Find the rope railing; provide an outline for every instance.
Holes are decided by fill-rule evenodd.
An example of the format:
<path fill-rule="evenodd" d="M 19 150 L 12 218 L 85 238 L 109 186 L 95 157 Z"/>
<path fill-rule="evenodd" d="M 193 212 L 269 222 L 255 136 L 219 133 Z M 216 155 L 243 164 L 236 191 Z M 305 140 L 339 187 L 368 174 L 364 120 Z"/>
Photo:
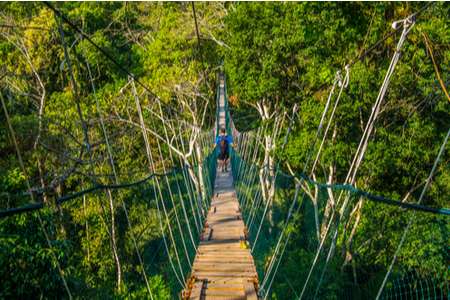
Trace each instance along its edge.
<path fill-rule="evenodd" d="M 169 227 L 173 227 L 174 243 L 167 242 L 165 254 L 173 257 L 173 249 L 178 248 L 178 251 L 184 251 L 182 245 L 182 237 L 189 237 L 188 228 L 193 228 L 193 242 L 186 242 L 187 255 L 180 259 L 181 268 L 185 277 L 190 273 L 190 262 L 194 257 L 204 221 L 203 215 L 196 213 L 202 209 L 197 206 L 197 201 L 190 201 L 188 197 L 196 197 L 195 191 L 189 188 L 193 184 L 184 182 L 183 172 L 188 172 L 188 167 L 175 168 L 165 173 L 154 173 L 140 180 L 128 183 L 116 184 L 100 184 L 66 196 L 56 198 L 54 202 L 57 203 L 58 208 L 43 203 L 39 203 L 3 211 L 0 215 L 4 221 L 11 220 L 26 212 L 30 214 L 27 218 L 33 218 L 34 214 L 43 209 L 44 213 L 56 214 L 59 210 L 63 215 L 70 214 L 70 210 L 81 210 L 81 203 L 72 200 L 80 201 L 85 197 L 101 201 L 102 193 L 108 191 L 119 193 L 112 196 L 117 199 L 127 197 L 129 201 L 147 202 L 150 207 L 154 207 L 158 202 L 160 207 L 166 201 L 166 211 L 155 212 L 158 214 L 167 215 L 167 219 L 162 221 L 161 233 L 167 235 Z M 211 198 L 215 172 L 215 153 L 211 152 L 203 162 L 203 173 L 207 181 L 207 199 Z M 155 192 L 153 187 L 157 184 L 155 178 L 160 178 L 161 194 Z M 170 283 L 174 296 L 179 292 L 180 287 Z M 168 190 L 172 190 L 175 203 L 170 204 L 170 194 Z M 176 213 L 180 215 L 186 214 L 187 218 L 180 217 L 177 223 Z M 149 275 L 154 273 L 147 268 L 147 262 L 143 261 Z M 197 215 L 201 220 L 196 219 Z M 166 274 L 171 277 L 174 275 Z M 185 214 L 186 210 L 190 211 Z"/>
<path fill-rule="evenodd" d="M 334 192 L 345 191 L 351 195 L 351 203 L 355 203 L 361 199 L 368 201 L 365 207 L 375 207 L 382 205 L 395 216 L 402 219 L 414 212 L 420 213 L 421 219 L 430 221 L 420 223 L 422 227 L 439 226 L 450 214 L 450 210 L 446 208 L 435 208 L 413 203 L 408 203 L 369 193 L 347 184 L 328 184 L 315 181 L 304 174 L 289 175 L 282 171 L 278 170 L 277 190 L 273 206 L 273 218 L 272 222 L 276 225 L 271 225 L 268 216 L 264 217 L 266 207 L 260 197 L 261 189 L 258 176 L 252 176 L 252 174 L 258 174 L 262 167 L 253 162 L 250 151 L 246 151 L 249 160 L 243 159 L 236 150 L 232 150 L 232 168 L 235 172 L 234 176 L 236 190 L 246 224 L 249 231 L 249 240 L 255 260 L 260 278 L 263 278 L 267 271 L 265 261 L 272 256 L 276 244 L 275 240 L 280 234 L 289 235 L 293 234 L 290 228 L 285 234 L 282 230 L 285 224 L 284 216 L 289 212 L 286 205 L 298 198 L 305 187 L 300 182 L 310 186 L 312 191 L 317 186 L 319 199 L 314 200 L 308 195 L 303 195 L 295 209 L 299 213 L 294 213 L 295 217 L 289 223 L 289 228 L 299 222 L 305 227 L 302 231 L 309 244 L 317 243 L 316 234 L 316 228 L 314 224 L 314 213 L 310 202 L 318 201 L 323 210 L 329 199 L 327 195 L 330 189 Z M 372 289 L 367 289 L 366 292 L 370 290 L 369 294 L 375 293 L 374 289 L 380 285 L 379 280 L 377 284 L 373 284 Z M 313 297 L 315 291 L 307 289 L 304 294 Z M 278 260 L 273 268 L 287 266 Z M 342 236 L 345 227 L 341 224 L 339 231 Z M 280 244 L 281 249 L 285 248 L 288 244 L 284 242 Z M 319 219 L 325 219 L 324 213 L 322 209 Z M 243 133 L 243 140 L 248 141 L 247 133 Z M 300 214 L 303 218 L 299 219 Z M 275 276 L 271 278 L 272 282 Z"/>
<path fill-rule="evenodd" d="M 436 208 L 414 203 L 404 202 L 380 195 L 377 195 L 367 191 L 362 190 L 350 184 L 336 183 L 331 184 L 315 181 L 307 175 L 303 173 L 297 173 L 293 175 L 288 174 L 278 168 L 273 168 L 278 174 L 280 176 L 287 179 L 293 179 L 297 181 L 303 180 L 304 181 L 311 185 L 326 189 L 331 188 L 337 191 L 348 191 L 358 196 L 362 196 L 368 200 L 388 205 L 416 211 L 444 215 L 450 215 L 450 208 Z M 237 167 L 239 169 L 241 164 L 250 166 L 250 169 L 258 171 L 269 168 L 267 166 L 263 166 L 247 161 L 240 156 L 236 151 L 232 150 L 232 160 L 234 160 Z"/>
<path fill-rule="evenodd" d="M 142 179 L 133 182 L 117 184 L 98 184 L 92 187 L 67 195 L 60 197 L 55 198 L 55 204 L 60 205 L 66 202 L 74 199 L 78 199 L 84 195 L 99 191 L 110 189 L 123 189 L 141 185 L 146 183 L 150 181 L 155 177 L 159 177 L 161 178 L 181 172 L 183 172 L 192 167 L 188 166 L 185 166 L 181 168 L 175 168 L 165 173 L 154 173 L 149 175 Z M 0 211 L 0 218 L 11 216 L 25 212 L 29 212 L 44 208 L 47 205 L 43 202 L 35 203 Z"/>

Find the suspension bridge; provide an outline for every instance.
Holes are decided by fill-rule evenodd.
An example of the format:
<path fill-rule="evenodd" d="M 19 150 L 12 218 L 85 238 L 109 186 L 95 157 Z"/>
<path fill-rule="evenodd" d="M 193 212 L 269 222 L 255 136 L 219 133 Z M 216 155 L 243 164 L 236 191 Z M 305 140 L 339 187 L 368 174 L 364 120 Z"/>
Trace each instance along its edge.
<path fill-rule="evenodd" d="M 443 140 L 416 203 L 393 199 L 356 188 L 356 179 L 384 99 L 407 36 L 415 24 L 415 14 L 398 22 L 395 30 L 401 30 L 400 37 L 364 130 L 343 183 L 320 182 L 314 178 L 342 95 L 350 83 L 351 63 L 337 73 L 330 89 L 315 136 L 311 141 L 303 171 L 295 173 L 289 165 L 283 167 L 273 160 L 272 145 L 282 140 L 281 149 L 287 144 L 298 111 L 276 115 L 273 122 L 266 122 L 255 130 L 240 132 L 235 126 L 229 109 L 226 74 L 220 71 L 217 81 L 215 123 L 212 128 L 204 130 L 193 116 L 192 123 L 169 120 L 166 105 L 143 83 L 59 12 L 50 5 L 59 22 L 67 24 L 101 52 L 128 76 L 128 81 L 120 90 L 119 99 L 129 99 L 125 112 L 114 114 L 114 120 L 138 137 L 150 175 L 132 181 L 119 173 L 114 144 L 120 142 L 105 125 L 107 121 L 97 98 L 95 83 L 87 60 L 83 62 L 88 73 L 99 119 L 97 131 L 94 135 L 77 101 L 83 140 L 80 152 L 88 156 L 86 167 L 88 177 L 97 179 L 67 195 L 54 195 L 54 202 L 42 201 L 49 194 L 48 187 L 34 188 L 17 141 L 7 102 L 0 92 L 3 110 L 20 166 L 27 179 L 27 192 L 19 197 L 29 197 L 29 204 L 17 207 L 8 207 L 0 212 L 3 221 L 27 214 L 37 222 L 68 298 L 76 298 L 76 285 L 67 280 L 70 266 L 57 255 L 56 223 L 71 210 L 78 211 L 79 201 L 83 203 L 84 223 L 78 225 L 87 240 L 86 257 L 91 253 L 89 224 L 96 222 L 105 228 L 112 253 L 118 285 L 127 280 L 123 273 L 133 274 L 145 287 L 147 298 L 158 299 L 152 288 L 153 260 L 159 255 L 167 258 L 165 268 L 159 270 L 174 291 L 171 295 L 186 299 L 269 299 L 276 283 L 289 292 L 293 299 L 323 299 L 328 285 L 332 285 L 335 279 L 328 275 L 338 248 L 342 248 L 341 271 L 351 266 L 353 253 L 351 249 L 359 218 L 357 213 L 366 201 L 375 206 L 388 207 L 393 215 L 405 218 L 399 241 L 390 250 L 385 276 L 375 279 L 364 287 L 369 292 L 360 291 L 358 284 L 342 288 L 341 299 L 353 299 L 369 295 L 378 299 L 449 299 L 448 278 L 408 271 L 391 279 L 408 234 L 417 220 L 439 232 L 448 224 L 449 209 L 430 207 L 422 203 L 444 153 L 450 134 L 450 129 Z M 217 166 L 217 148 L 212 145 L 221 127 L 233 138 L 230 171 L 222 172 Z M 127 255 L 134 257 L 134 269 L 125 271 L 121 263 L 129 258 L 118 250 L 115 217 L 120 207 L 128 232 L 120 238 L 131 240 Z M 71 67 L 71 57 L 64 42 L 64 29 L 58 25 L 74 99 L 79 99 L 80 92 Z M 159 244 L 150 258 L 142 237 L 146 234 L 148 223 L 154 222 Z M 296 260 L 308 260 L 308 269 L 296 270 L 299 278 L 286 278 L 282 268 L 295 268 Z M 112 174 L 106 179 L 95 178 L 94 165 L 101 157 Z M 136 220 L 130 208 L 136 201 L 148 214 L 147 220 Z M 295 246 L 309 251 L 305 257 L 287 257 L 293 239 L 297 239 Z M 292 227 L 300 224 L 304 235 L 302 240 L 294 235 Z M 92 200 L 95 212 L 91 217 L 87 216 L 87 197 Z M 92 134 L 105 149 L 96 150 Z M 189 102 L 179 106 L 180 110 L 192 110 Z M 437 243 L 435 239 L 424 241 L 431 244 Z M 206 110 L 191 114 L 205 115 Z"/>
<path fill-rule="evenodd" d="M 257 290 L 258 282 L 257 273 L 251 253 L 247 246 L 247 230 L 242 218 L 239 205 L 233 183 L 233 178 L 230 172 L 222 172 L 217 168 L 214 187 L 214 194 L 204 228 L 192 269 L 191 276 L 188 283 L 188 288 L 184 293 L 186 298 L 191 299 L 257 299 Z M 225 104 L 225 78 L 220 75 L 218 102 L 218 128 L 226 128 L 228 109 Z"/>

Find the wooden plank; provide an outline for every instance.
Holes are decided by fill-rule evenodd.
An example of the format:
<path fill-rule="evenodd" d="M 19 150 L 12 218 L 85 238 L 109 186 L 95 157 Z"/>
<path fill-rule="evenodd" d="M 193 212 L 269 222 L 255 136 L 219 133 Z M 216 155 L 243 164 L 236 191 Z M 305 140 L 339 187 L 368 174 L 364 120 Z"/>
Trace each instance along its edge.
<path fill-rule="evenodd" d="M 254 261 L 250 255 L 231 255 L 227 254 L 223 255 L 218 254 L 216 255 L 201 255 L 197 257 L 194 261 L 194 263 L 198 261 L 199 262 L 217 261 L 223 264 L 229 261 L 233 261 L 244 262 L 250 264 L 254 264 Z"/>
<path fill-rule="evenodd" d="M 235 256 L 226 261 L 228 262 L 226 263 L 235 264 L 245 264 L 254 265 L 252 258 Z M 203 264 L 219 263 L 224 264 L 224 260 L 227 258 L 213 257 L 207 257 L 201 259 L 197 261 L 196 259 L 194 262 L 195 265 L 198 261 L 198 263 Z"/>
<path fill-rule="evenodd" d="M 203 278 L 201 279 L 206 280 L 216 283 L 224 283 L 222 284 L 231 283 L 236 283 L 243 280 L 252 280 L 252 278 L 248 277 L 242 277 L 236 276 L 238 277 L 220 276 L 215 277 L 212 277 L 207 279 Z"/>
<path fill-rule="evenodd" d="M 245 227 L 243 224 L 241 220 L 232 220 L 234 221 L 220 222 L 222 221 L 208 223 L 209 225 L 215 229 L 217 229 L 217 227 L 230 228 L 243 228 Z"/>
<path fill-rule="evenodd" d="M 221 254 L 219 253 L 228 254 L 226 253 L 235 254 L 246 254 L 246 250 L 248 251 L 248 249 L 246 249 L 242 246 L 241 246 L 237 240 L 236 245 L 230 246 L 224 246 L 220 247 L 219 245 L 212 245 L 209 247 L 203 247 L 202 249 L 198 249 L 198 252 L 202 254 L 205 253 L 211 254 L 212 253 Z"/>
<path fill-rule="evenodd" d="M 193 267 L 193 271 L 194 273 L 201 272 L 222 272 L 226 273 L 241 272 L 256 273 L 256 270 L 254 266 L 250 265 L 244 266 L 246 265 L 242 265 L 220 264 L 216 264 L 214 265 L 194 265 Z"/>
<path fill-rule="evenodd" d="M 234 214 L 226 213 L 228 214 L 218 215 L 208 216 L 208 223 L 220 222 L 224 223 L 236 220 L 240 220 L 240 215 L 238 214 Z"/>
<path fill-rule="evenodd" d="M 232 245 L 223 245 L 217 244 L 205 245 L 200 249 L 199 247 L 198 251 L 201 253 L 208 252 L 217 252 L 228 253 L 226 252 L 235 253 L 245 253 L 249 251 L 244 245 L 241 245 L 240 240 L 236 239 L 235 243 Z"/>
<path fill-rule="evenodd" d="M 244 250 L 248 250 L 249 249 L 244 249 L 238 248 L 240 249 L 235 249 L 235 251 L 227 251 L 225 252 L 221 249 L 199 249 L 197 254 L 210 256 L 214 255 L 216 256 L 219 255 L 232 255 L 238 257 L 248 257 L 251 255 Z"/>
<path fill-rule="evenodd" d="M 208 249 L 204 248 L 206 249 L 198 249 L 197 253 L 198 257 L 209 257 L 214 256 L 218 258 L 225 258 L 224 263 L 228 257 L 241 257 L 239 258 L 245 257 L 251 259 L 252 259 L 252 257 L 248 249 L 238 248 L 233 249 L 229 249 L 226 251 L 221 251 L 221 249 Z"/>
<path fill-rule="evenodd" d="M 240 281 L 238 281 L 234 283 L 221 283 L 209 282 L 206 284 L 206 288 L 209 290 L 239 290 L 244 291 L 243 287 L 243 283 Z"/>
<path fill-rule="evenodd" d="M 224 265 L 224 260 L 222 259 L 217 259 L 213 260 L 209 259 L 210 260 L 195 260 L 193 266 L 212 265 Z M 237 260 L 231 261 L 233 260 L 226 261 L 226 265 L 237 266 L 243 267 L 249 265 L 254 266 L 253 260 L 249 259 L 244 259 L 235 261 Z"/>
<path fill-rule="evenodd" d="M 189 299 L 191 299 L 200 300 L 202 296 L 203 282 L 204 281 L 200 281 L 195 283 L 191 291 L 191 293 Z"/>
<path fill-rule="evenodd" d="M 222 245 L 218 244 L 204 245 L 200 248 L 199 246 L 198 251 L 198 252 L 203 253 L 208 252 L 228 253 L 226 252 L 235 253 L 248 253 L 249 251 L 248 249 L 242 246 L 239 240 L 236 240 L 235 244 L 233 245 Z"/>
<path fill-rule="evenodd" d="M 228 223 L 234 224 L 238 224 L 244 227 L 244 225 L 243 221 L 237 218 L 237 213 L 236 215 L 232 215 L 228 214 L 225 216 L 224 214 L 223 216 L 217 215 L 208 218 L 208 224 L 212 224 L 229 226 Z"/>
<path fill-rule="evenodd" d="M 245 295 L 247 300 L 256 300 L 258 299 L 254 284 L 253 282 L 247 282 L 249 281 L 245 282 L 244 281 L 244 285 Z"/>
<path fill-rule="evenodd" d="M 201 241 L 199 246 L 202 247 L 211 247 L 215 246 L 220 247 L 235 247 L 236 245 L 239 246 L 239 239 L 229 239 L 213 240 L 215 239 L 207 241 L 208 240 L 202 241 Z"/>
<path fill-rule="evenodd" d="M 252 257 L 248 249 L 236 249 L 235 251 L 231 251 L 223 252 L 225 251 L 220 251 L 220 249 L 198 249 L 197 255 L 199 258 L 204 257 L 209 257 L 213 256 L 218 258 L 222 258 L 226 259 L 228 257 L 236 257 L 243 258 L 243 257 L 247 258 L 252 259 Z M 232 255 L 234 256 L 229 256 Z"/>
<path fill-rule="evenodd" d="M 249 279 L 253 278 L 257 275 L 256 272 L 250 271 L 236 271 L 230 272 L 222 271 L 224 272 L 216 271 L 200 271 L 196 272 L 193 272 L 194 276 L 195 276 L 202 280 L 206 279 L 210 277 L 224 277 L 245 278 L 249 278 Z"/>
<path fill-rule="evenodd" d="M 226 217 L 224 216 L 216 216 L 209 218 L 208 219 L 208 224 L 214 224 L 224 226 L 230 226 L 230 224 L 237 225 L 245 227 L 245 226 L 242 220 L 237 218 L 235 215 L 230 215 Z"/>
<path fill-rule="evenodd" d="M 243 278 L 239 278 L 225 277 L 221 278 L 219 277 L 215 277 L 217 278 L 212 278 L 208 279 L 208 284 L 212 284 L 231 285 L 235 286 L 233 285 L 239 284 L 242 288 L 243 286 Z"/>
<path fill-rule="evenodd" d="M 201 240 L 203 241 L 207 241 L 211 239 L 213 231 L 214 230 L 210 227 L 206 227 L 203 232 Z"/>
<path fill-rule="evenodd" d="M 225 256 L 218 256 L 210 255 L 208 256 L 202 256 L 195 259 L 194 263 L 197 262 L 206 262 L 204 263 L 213 262 L 217 262 L 224 263 L 224 261 L 231 262 L 229 263 L 235 262 L 237 263 L 242 262 L 249 263 L 253 264 L 253 260 L 251 257 L 247 256 L 231 256 L 233 257 Z"/>
<path fill-rule="evenodd" d="M 213 243 L 205 243 L 202 241 L 203 244 L 199 247 L 198 246 L 198 251 L 201 252 L 208 251 L 212 251 L 216 250 L 221 251 L 225 254 L 227 250 L 232 252 L 237 251 L 241 252 L 248 253 L 250 254 L 248 249 L 241 247 L 241 240 L 239 239 L 234 239 L 233 243 L 225 244 L 227 243 L 212 240 L 207 242 L 215 242 Z"/>
<path fill-rule="evenodd" d="M 224 247 L 212 246 L 207 248 L 205 247 L 201 249 L 198 249 L 198 253 L 201 255 L 221 255 L 225 256 L 225 260 L 228 256 L 242 256 L 251 257 L 251 253 L 250 255 L 249 250 L 244 245 L 240 245 L 239 241 L 237 241 L 235 246 L 228 247 Z"/>
<path fill-rule="evenodd" d="M 217 265 L 215 266 L 228 265 L 234 267 L 241 267 L 243 268 L 249 266 L 254 266 L 253 260 L 249 259 L 239 259 L 239 258 L 232 260 L 227 260 L 225 264 L 224 259 L 220 259 L 216 258 L 213 261 L 212 258 L 208 260 L 195 260 L 193 266 L 206 266 Z"/>
<path fill-rule="evenodd" d="M 239 297 L 239 299 L 246 299 L 245 297 L 245 293 L 243 289 L 237 290 L 216 290 L 204 289 L 202 292 L 202 296 L 204 296 L 209 299 L 211 297 L 219 296 L 224 297 Z"/>
<path fill-rule="evenodd" d="M 245 296 L 209 296 L 205 299 L 212 300 L 244 300 L 246 299 Z"/>
<path fill-rule="evenodd" d="M 219 243 L 227 239 L 226 237 L 229 236 L 236 237 L 240 238 L 239 237 L 244 234 L 244 230 L 240 229 L 232 230 L 219 230 L 215 229 L 215 234 L 213 239 L 212 240 L 217 242 Z"/>

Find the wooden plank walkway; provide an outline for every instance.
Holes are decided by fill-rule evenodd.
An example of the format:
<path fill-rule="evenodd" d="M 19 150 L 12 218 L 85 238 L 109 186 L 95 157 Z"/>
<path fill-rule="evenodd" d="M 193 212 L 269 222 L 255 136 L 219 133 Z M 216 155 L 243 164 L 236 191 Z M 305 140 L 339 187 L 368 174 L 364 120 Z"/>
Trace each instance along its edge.
<path fill-rule="evenodd" d="M 183 299 L 207 299 L 222 300 L 257 299 L 258 279 L 254 261 L 248 246 L 246 234 L 247 230 L 243 221 L 232 178 L 231 171 L 223 172 L 217 168 L 216 178 L 213 197 L 205 226 L 193 265 L 190 279 L 183 294 Z M 222 78 L 220 82 L 219 113 L 219 126 L 224 128 L 225 124 L 224 95 L 224 82 Z"/>
<path fill-rule="evenodd" d="M 257 274 L 253 258 L 247 246 L 245 225 L 243 221 L 233 185 L 231 172 L 223 172 L 217 170 L 215 189 L 215 194 L 212 200 L 206 223 L 193 265 L 192 276 L 189 283 L 190 287 L 185 293 L 186 299 L 215 299 L 219 300 L 257 299 L 257 287 L 258 283 Z"/>

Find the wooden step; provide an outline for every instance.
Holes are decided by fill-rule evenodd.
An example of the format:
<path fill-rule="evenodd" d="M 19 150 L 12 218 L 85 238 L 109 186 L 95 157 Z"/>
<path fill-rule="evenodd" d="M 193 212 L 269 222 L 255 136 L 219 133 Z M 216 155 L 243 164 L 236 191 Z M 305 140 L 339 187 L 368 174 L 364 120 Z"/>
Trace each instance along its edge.
<path fill-rule="evenodd" d="M 244 282 L 244 284 L 245 296 L 247 300 L 258 300 L 256 290 L 253 282 Z"/>
<path fill-rule="evenodd" d="M 250 273 L 256 273 L 256 270 L 254 266 L 250 265 L 244 266 L 246 265 L 237 265 L 239 266 L 228 264 L 217 264 L 215 265 L 195 265 L 192 269 L 193 274 L 201 273 L 206 272 L 215 272 L 215 271 L 223 273 L 237 273 L 241 272 Z"/>
<path fill-rule="evenodd" d="M 251 279 L 255 277 L 257 275 L 256 272 L 252 271 L 233 271 L 229 272 L 223 271 L 222 273 L 219 269 L 219 271 L 201 271 L 193 272 L 194 276 L 195 276 L 201 280 L 206 280 L 211 277 L 219 277 L 224 278 L 222 277 L 230 278 L 228 277 L 237 278 L 247 278 Z"/>
<path fill-rule="evenodd" d="M 211 227 L 207 227 L 203 230 L 205 231 L 202 233 L 201 241 L 207 241 L 211 240 L 213 232 L 213 229 Z"/>
<path fill-rule="evenodd" d="M 255 268 L 253 262 L 249 260 L 241 262 L 228 262 L 225 264 L 223 264 L 223 261 L 217 261 L 213 262 L 209 261 L 209 262 L 202 261 L 198 261 L 196 260 L 193 265 L 194 270 L 195 269 L 204 268 L 215 268 L 219 269 L 224 267 L 236 269 L 240 268 L 245 269 L 250 268 L 255 271 Z"/>
<path fill-rule="evenodd" d="M 208 288 L 203 290 L 202 293 L 203 297 L 204 296 L 209 298 L 206 299 L 211 299 L 208 297 L 218 296 L 234 296 L 243 297 L 241 298 L 245 299 L 246 292 L 242 287 L 242 285 L 241 284 L 241 288 L 233 290 L 233 289 L 224 290 L 220 290 L 210 289 Z"/>
<path fill-rule="evenodd" d="M 199 261 L 206 261 L 217 260 L 222 262 L 227 261 L 231 262 L 234 261 L 252 261 L 253 263 L 253 258 L 248 254 L 247 253 L 241 254 L 228 255 L 224 255 L 220 253 L 216 253 L 218 254 L 205 254 L 197 255 L 197 256 L 194 262 L 198 260 Z"/>
<path fill-rule="evenodd" d="M 218 283 L 210 282 L 206 283 L 206 288 L 209 290 L 239 290 L 244 291 L 244 284 L 242 280 L 239 281 L 235 283 Z"/>
<path fill-rule="evenodd" d="M 232 258 L 226 257 L 215 257 L 209 256 L 211 257 L 204 257 L 196 258 L 193 264 L 197 263 L 202 264 L 215 263 L 219 263 L 223 264 L 225 258 L 226 260 L 227 258 L 227 263 L 230 264 L 250 264 L 254 265 L 253 259 L 250 257 L 230 257 Z"/>

